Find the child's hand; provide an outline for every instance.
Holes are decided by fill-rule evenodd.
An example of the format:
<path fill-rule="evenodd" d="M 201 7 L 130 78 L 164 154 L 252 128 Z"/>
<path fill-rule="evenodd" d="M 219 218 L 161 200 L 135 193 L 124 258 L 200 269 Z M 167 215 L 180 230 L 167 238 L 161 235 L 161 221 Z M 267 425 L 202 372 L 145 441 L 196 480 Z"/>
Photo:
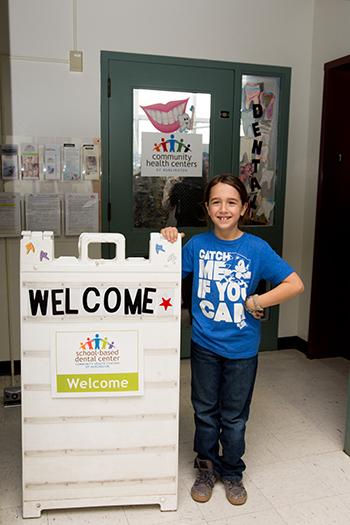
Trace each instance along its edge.
<path fill-rule="evenodd" d="M 252 311 L 251 314 L 254 318 L 259 320 L 263 318 L 264 316 L 264 312 L 256 311 Z"/>
<path fill-rule="evenodd" d="M 179 234 L 182 238 L 184 235 L 184 233 L 179 233 L 176 227 L 167 227 L 162 229 L 161 229 L 160 233 L 166 240 L 172 243 L 176 242 Z"/>
<path fill-rule="evenodd" d="M 255 319 L 259 320 L 263 318 L 264 316 L 264 310 L 260 305 L 258 302 L 258 296 L 259 295 L 255 294 L 252 296 L 248 296 L 246 300 L 245 301 L 245 308 Z"/>

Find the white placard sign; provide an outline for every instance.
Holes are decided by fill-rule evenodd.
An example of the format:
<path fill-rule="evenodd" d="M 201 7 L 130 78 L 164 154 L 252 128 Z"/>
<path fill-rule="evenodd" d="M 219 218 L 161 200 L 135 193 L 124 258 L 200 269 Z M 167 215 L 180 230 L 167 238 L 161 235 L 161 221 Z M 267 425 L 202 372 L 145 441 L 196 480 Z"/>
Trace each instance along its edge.
<path fill-rule="evenodd" d="M 202 177 L 202 135 L 196 134 L 174 133 L 169 134 L 159 133 L 152 133 L 142 132 L 141 176 L 162 176 L 168 177 L 172 176 L 191 177 Z"/>
<path fill-rule="evenodd" d="M 141 395 L 143 391 L 140 336 L 138 330 L 105 330 L 97 325 L 94 331 L 93 325 L 86 331 L 69 331 L 55 332 L 52 336 L 51 347 L 52 397 L 69 397 Z"/>
<path fill-rule="evenodd" d="M 55 257 L 55 239 L 52 231 L 24 231 L 20 245 L 21 340 L 23 516 L 27 518 L 37 517 L 46 509 L 146 504 L 159 504 L 162 510 L 176 510 L 178 493 L 178 450 L 181 289 L 181 238 L 172 244 L 155 232 L 150 234 L 148 258 L 126 257 L 125 237 L 118 233 L 81 233 L 78 243 L 78 257 L 66 256 Z M 90 259 L 89 245 L 108 243 L 115 244 L 115 259 Z"/>

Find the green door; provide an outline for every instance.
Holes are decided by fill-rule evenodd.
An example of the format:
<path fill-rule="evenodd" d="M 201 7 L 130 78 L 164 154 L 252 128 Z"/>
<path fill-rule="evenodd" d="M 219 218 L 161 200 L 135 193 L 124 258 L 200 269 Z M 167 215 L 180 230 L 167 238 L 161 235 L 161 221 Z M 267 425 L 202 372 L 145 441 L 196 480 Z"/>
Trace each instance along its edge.
<path fill-rule="evenodd" d="M 210 159 L 210 174 L 231 170 L 233 130 L 232 118 L 220 118 L 220 111 L 224 110 L 233 115 L 233 71 L 196 67 L 192 65 L 168 64 L 146 61 L 139 57 L 140 61 L 128 60 L 109 60 L 110 96 L 108 100 L 109 184 L 109 195 L 111 199 L 111 213 L 108 230 L 122 232 L 127 237 L 127 253 L 131 256 L 143 256 L 148 253 L 149 232 L 157 231 L 167 223 L 166 213 L 162 213 L 162 202 L 166 176 L 141 176 L 139 158 L 141 151 L 142 133 L 158 133 L 161 139 L 162 132 L 155 127 L 143 109 L 163 103 L 166 110 L 166 103 L 189 99 L 187 103 L 185 113 L 192 115 L 191 107 L 196 103 L 200 108 L 195 107 L 196 119 L 196 132 L 205 131 L 206 137 L 203 141 L 203 149 Z M 190 226 L 188 234 L 198 232 L 197 225 L 193 230 Z M 172 132 L 163 132 L 165 137 L 169 137 Z M 190 177 L 195 186 L 195 177 Z M 157 111 L 151 109 L 147 114 Z"/>
<path fill-rule="evenodd" d="M 283 119 L 279 117 L 282 98 L 283 67 L 267 73 L 265 69 L 222 62 L 106 52 L 102 52 L 101 65 L 102 137 L 103 172 L 102 221 L 104 231 L 117 232 L 125 234 L 127 256 L 148 256 L 149 233 L 167 225 L 176 225 L 186 234 L 184 242 L 193 235 L 208 228 L 207 220 L 201 206 L 202 192 L 207 179 L 219 173 L 228 172 L 240 173 L 248 186 L 255 179 L 251 189 L 247 186 L 252 195 L 249 217 L 245 228 L 264 237 L 278 252 L 282 243 L 284 188 L 283 152 L 285 148 L 276 137 L 282 137 Z M 278 309 L 271 309 L 263 325 L 262 349 L 277 349 Z M 183 343 L 182 356 L 188 355 L 191 320 L 189 310 L 191 282 L 184 282 L 182 326 Z M 274 110 L 275 125 L 260 119 L 262 133 L 256 137 L 252 133 L 261 129 L 254 125 L 252 109 L 254 102 L 257 115 L 258 102 L 264 109 L 264 118 Z M 279 178 L 273 177 L 267 165 L 253 160 L 253 156 L 261 158 L 273 157 L 275 176 L 279 162 Z M 250 171 L 257 170 L 257 176 L 245 178 L 245 172 Z M 273 155 L 269 155 L 269 144 L 275 141 Z M 278 97 L 270 92 L 278 87 Z M 260 193 L 256 191 L 262 178 Z"/>

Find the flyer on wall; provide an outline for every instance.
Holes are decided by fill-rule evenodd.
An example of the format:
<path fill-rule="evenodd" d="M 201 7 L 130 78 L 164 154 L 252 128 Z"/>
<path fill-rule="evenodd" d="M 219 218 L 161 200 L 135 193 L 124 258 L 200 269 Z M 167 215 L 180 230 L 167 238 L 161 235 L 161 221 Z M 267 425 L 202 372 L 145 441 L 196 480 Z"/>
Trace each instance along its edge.
<path fill-rule="evenodd" d="M 6 144 L 1 146 L 1 153 L 2 175 L 2 180 L 14 180 L 18 179 L 18 145 L 12 144 Z"/>
<path fill-rule="evenodd" d="M 19 236 L 21 231 L 21 203 L 20 194 L 14 193 L 0 192 L 0 236 L 3 237 Z"/>
<path fill-rule="evenodd" d="M 82 175 L 85 180 L 99 180 L 99 146 L 92 144 L 84 144 L 82 147 Z"/>
<path fill-rule="evenodd" d="M 27 194 L 25 197 L 25 206 L 26 228 L 29 231 L 53 231 L 54 235 L 61 236 L 61 202 L 59 194 Z"/>
<path fill-rule="evenodd" d="M 99 224 L 99 208 L 98 193 L 87 194 L 69 193 L 65 195 L 65 235 L 70 236 L 75 235 L 79 235 L 84 232 L 97 232 Z"/>
<path fill-rule="evenodd" d="M 71 143 L 65 143 L 63 146 L 63 180 L 70 181 L 79 180 L 81 179 L 80 164 L 80 150 L 75 144 Z"/>
<path fill-rule="evenodd" d="M 21 145 L 21 164 L 22 180 L 39 180 L 40 176 L 39 167 L 39 155 L 38 146 L 35 144 L 30 144 L 26 143 Z"/>
<path fill-rule="evenodd" d="M 44 178 L 47 180 L 60 180 L 61 176 L 61 151 L 60 145 L 56 144 L 45 144 L 43 154 L 43 168 Z"/>

